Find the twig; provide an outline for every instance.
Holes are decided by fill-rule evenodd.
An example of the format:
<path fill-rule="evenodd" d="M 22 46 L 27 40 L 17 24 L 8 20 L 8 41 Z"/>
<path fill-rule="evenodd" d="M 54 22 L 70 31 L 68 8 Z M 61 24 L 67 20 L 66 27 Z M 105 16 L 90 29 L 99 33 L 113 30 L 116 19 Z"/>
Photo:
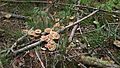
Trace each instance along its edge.
<path fill-rule="evenodd" d="M 41 64 L 42 68 L 46 68 L 45 67 L 37 51 L 36 49 L 35 51 L 36 55 Z"/>
<path fill-rule="evenodd" d="M 5 3 L 1 5 L 0 6 L 1 7 L 2 7 L 8 4 L 9 3 Z"/>
<path fill-rule="evenodd" d="M 105 48 L 100 45 L 99 45 L 102 50 L 113 60 L 116 64 L 120 65 L 120 64 L 112 54 L 109 50 Z"/>
<path fill-rule="evenodd" d="M 100 10 L 96 10 L 94 11 L 88 15 L 79 20 L 78 20 L 72 24 L 69 25 L 58 31 L 57 30 L 58 33 L 62 32 L 68 28 L 69 28 L 77 24 L 80 24 L 78 23 L 88 18 L 98 12 Z"/>
<path fill-rule="evenodd" d="M 11 46 L 10 50 L 13 52 L 14 52 L 13 48 L 18 45 L 17 44 L 17 43 L 24 39 L 27 35 L 28 34 L 23 35 L 22 37 L 18 38 L 16 42 Z M 30 30 L 32 30 L 34 28 L 32 27 Z"/>
<path fill-rule="evenodd" d="M 80 66 L 83 68 L 87 68 L 84 64 L 80 63 L 77 65 Z"/>
<path fill-rule="evenodd" d="M 79 24 L 78 24 L 74 26 L 71 32 L 69 39 L 68 39 L 70 43 L 72 40 L 74 35 L 77 28 Z M 79 14 L 77 10 L 77 20 L 79 20 Z M 78 3 L 76 4 L 79 4 L 79 0 L 77 1 Z M 78 10 L 79 10 L 79 8 L 75 8 Z"/>
<path fill-rule="evenodd" d="M 26 50 L 34 47 L 42 43 L 44 41 L 38 41 L 34 43 L 22 48 L 15 51 L 12 52 L 16 54 Z"/>
<path fill-rule="evenodd" d="M 20 15 L 10 13 L 4 12 L 1 11 L 0 13 L 4 15 L 5 18 L 12 18 L 23 19 L 27 19 L 30 18 L 22 15 Z"/>
<path fill-rule="evenodd" d="M 24 39 L 27 35 L 26 33 L 25 35 L 19 38 L 18 39 L 12 46 L 10 49 L 13 53 L 14 52 L 13 48 L 18 45 L 17 44 L 17 43 Z"/>
<path fill-rule="evenodd" d="M 68 40 L 70 41 L 68 42 L 71 42 L 74 36 L 76 30 L 78 26 L 78 24 L 74 26 L 71 32 L 70 36 Z"/>

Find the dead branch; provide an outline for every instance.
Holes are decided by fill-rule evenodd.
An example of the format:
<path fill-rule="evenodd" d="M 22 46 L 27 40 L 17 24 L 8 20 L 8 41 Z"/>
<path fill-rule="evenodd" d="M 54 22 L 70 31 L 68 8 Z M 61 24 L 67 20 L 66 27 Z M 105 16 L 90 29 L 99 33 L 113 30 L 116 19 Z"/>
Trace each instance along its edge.
<path fill-rule="evenodd" d="M 84 56 L 80 56 L 80 57 L 79 61 L 83 63 L 84 64 L 91 65 L 104 68 L 119 68 L 120 66 L 117 65 L 108 61 L 102 60 L 94 57 Z"/>
<path fill-rule="evenodd" d="M 68 42 L 71 42 L 74 36 L 76 30 L 79 24 L 78 24 L 74 26 L 71 32 L 70 36 L 68 40 L 70 41 Z M 79 20 L 79 13 L 77 11 L 77 20 Z M 79 8 L 75 8 L 78 10 L 79 10 Z M 79 0 L 78 3 L 79 5 Z"/>
<path fill-rule="evenodd" d="M 74 36 L 76 30 L 78 26 L 78 24 L 74 26 L 72 30 L 69 38 L 69 42 L 71 42 Z"/>
<path fill-rule="evenodd" d="M 120 68 L 120 66 L 116 64 L 115 64 L 112 62 L 105 60 L 100 59 L 95 57 L 85 56 L 81 54 L 76 54 L 78 55 L 73 55 L 72 57 L 72 55 L 65 58 L 67 58 L 72 59 L 77 62 L 80 63 L 82 63 L 88 65 L 97 67 L 102 68 Z"/>
<path fill-rule="evenodd" d="M 4 17 L 8 19 L 11 18 L 23 19 L 27 19 L 30 18 L 22 15 L 19 15 L 11 13 L 3 12 L 2 11 L 0 12 L 3 16 Z"/>
<path fill-rule="evenodd" d="M 26 50 L 34 47 L 42 43 L 44 41 L 40 41 L 36 42 L 27 46 L 22 48 L 15 51 L 12 52 L 16 54 L 22 52 Z"/>
<path fill-rule="evenodd" d="M 58 31 L 56 32 L 60 33 L 67 29 L 68 28 L 69 28 L 77 24 L 80 24 L 78 23 L 88 18 L 98 12 L 100 10 L 96 10 L 94 11 L 88 15 L 79 20 L 78 20 L 72 24 L 71 24 L 67 26 L 62 29 L 61 29 Z"/>

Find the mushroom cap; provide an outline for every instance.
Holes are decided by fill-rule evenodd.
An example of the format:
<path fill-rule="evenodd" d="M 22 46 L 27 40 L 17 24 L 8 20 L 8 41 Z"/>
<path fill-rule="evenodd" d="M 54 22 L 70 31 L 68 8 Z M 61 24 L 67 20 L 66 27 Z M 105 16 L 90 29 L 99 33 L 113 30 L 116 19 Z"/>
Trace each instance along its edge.
<path fill-rule="evenodd" d="M 68 19 L 72 20 L 76 17 L 74 16 L 72 16 Z"/>
<path fill-rule="evenodd" d="M 44 31 L 44 32 L 49 33 L 53 30 L 50 28 L 46 28 Z"/>
<path fill-rule="evenodd" d="M 43 36 L 45 35 L 41 36 L 40 40 L 43 41 L 49 42 L 48 41 L 50 40 L 48 36 L 49 35 Z"/>
<path fill-rule="evenodd" d="M 27 34 L 29 30 L 25 29 L 23 29 L 22 32 Z"/>
<path fill-rule="evenodd" d="M 54 51 L 56 48 L 56 43 L 51 43 L 53 44 L 50 43 L 48 43 L 44 46 L 50 51 Z"/>
<path fill-rule="evenodd" d="M 33 30 L 29 30 L 28 33 L 29 36 L 34 36 L 35 35 L 35 31 Z"/>
<path fill-rule="evenodd" d="M 55 27 L 53 28 L 60 27 L 60 23 L 57 23 L 52 26 Z"/>
<path fill-rule="evenodd" d="M 51 31 L 49 35 L 49 38 L 54 39 L 59 39 L 60 37 L 60 36 L 57 32 L 53 31 Z"/>
<path fill-rule="evenodd" d="M 60 20 L 60 18 L 55 18 L 55 22 L 61 21 Z"/>
<path fill-rule="evenodd" d="M 40 29 L 36 29 L 35 32 L 37 34 L 41 34 L 41 30 Z"/>
<path fill-rule="evenodd" d="M 118 40 L 116 40 L 112 43 L 118 47 L 120 47 L 120 41 Z"/>
<path fill-rule="evenodd" d="M 32 38 L 36 37 L 35 38 L 39 37 L 39 35 L 36 35 L 34 30 L 30 30 L 29 32 L 28 30 L 28 35 Z"/>

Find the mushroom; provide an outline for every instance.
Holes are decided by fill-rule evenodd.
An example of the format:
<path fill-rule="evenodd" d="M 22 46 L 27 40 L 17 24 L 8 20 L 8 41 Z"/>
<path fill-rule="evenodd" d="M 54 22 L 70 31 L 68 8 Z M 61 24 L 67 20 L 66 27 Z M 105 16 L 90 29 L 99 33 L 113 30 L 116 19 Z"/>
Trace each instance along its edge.
<path fill-rule="evenodd" d="M 53 31 L 51 31 L 49 35 L 49 38 L 54 39 L 59 39 L 60 37 L 60 36 L 57 32 Z"/>
<path fill-rule="evenodd" d="M 45 35 L 41 36 L 40 40 L 43 41 L 48 42 L 50 40 L 48 36 L 49 35 L 43 36 Z"/>
<path fill-rule="evenodd" d="M 35 34 L 40 35 L 41 34 L 41 30 L 40 29 L 36 29 L 35 32 Z"/>
<path fill-rule="evenodd" d="M 29 36 L 34 36 L 35 34 L 34 30 L 29 30 L 28 33 Z"/>
<path fill-rule="evenodd" d="M 27 34 L 29 30 L 25 29 L 23 29 L 22 32 L 26 34 Z"/>
<path fill-rule="evenodd" d="M 113 43 L 115 46 L 120 47 L 120 41 L 119 40 L 115 40 Z"/>
<path fill-rule="evenodd" d="M 49 33 L 53 30 L 50 28 L 46 28 L 44 31 L 44 32 Z"/>
<path fill-rule="evenodd" d="M 56 43 L 53 41 L 51 41 L 49 42 L 44 46 L 50 51 L 54 51 L 56 48 Z"/>
<path fill-rule="evenodd" d="M 56 23 L 56 25 L 55 23 L 53 27 L 56 28 L 56 27 L 60 27 L 60 23 Z"/>
<path fill-rule="evenodd" d="M 33 38 L 39 37 L 39 35 L 36 35 L 34 30 L 30 30 L 29 32 L 28 30 L 28 36 L 29 34 L 30 38 L 34 39 Z"/>

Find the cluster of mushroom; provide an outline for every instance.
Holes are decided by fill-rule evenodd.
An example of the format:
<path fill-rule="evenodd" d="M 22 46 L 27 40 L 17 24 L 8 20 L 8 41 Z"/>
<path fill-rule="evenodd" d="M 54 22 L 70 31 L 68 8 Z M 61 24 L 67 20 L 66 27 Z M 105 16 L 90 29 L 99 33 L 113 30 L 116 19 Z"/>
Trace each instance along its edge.
<path fill-rule="evenodd" d="M 61 27 L 59 23 L 57 23 L 52 27 L 54 28 L 48 28 L 44 29 L 44 32 L 43 33 L 46 33 L 44 34 L 43 35 L 42 32 L 40 29 L 32 30 L 27 31 L 27 33 L 30 39 L 39 39 L 41 41 L 47 42 L 46 43 L 44 46 L 45 47 L 40 48 L 43 50 L 47 50 L 48 49 L 50 51 L 54 51 L 56 48 L 56 44 L 58 43 L 55 43 L 59 40 L 60 36 L 59 33 L 58 33 L 54 30 L 57 28 L 63 28 L 63 26 Z"/>

